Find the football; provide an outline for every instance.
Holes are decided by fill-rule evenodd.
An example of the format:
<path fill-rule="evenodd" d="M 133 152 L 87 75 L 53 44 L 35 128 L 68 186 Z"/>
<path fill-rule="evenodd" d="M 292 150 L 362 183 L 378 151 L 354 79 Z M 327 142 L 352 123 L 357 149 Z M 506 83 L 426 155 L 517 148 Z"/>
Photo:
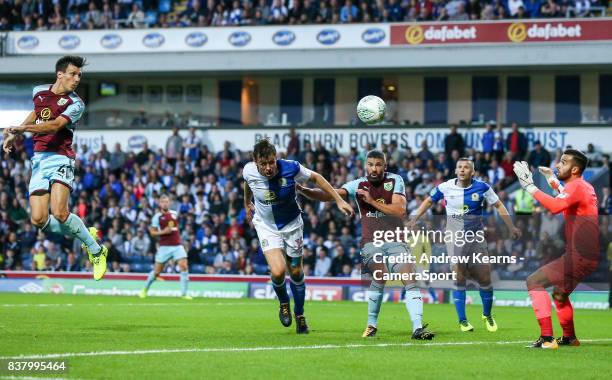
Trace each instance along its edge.
<path fill-rule="evenodd" d="M 384 101 L 379 97 L 373 95 L 369 95 L 362 98 L 359 102 L 357 108 L 357 115 L 361 121 L 367 124 L 374 124 L 379 122 L 383 120 L 385 115 L 386 105 Z"/>

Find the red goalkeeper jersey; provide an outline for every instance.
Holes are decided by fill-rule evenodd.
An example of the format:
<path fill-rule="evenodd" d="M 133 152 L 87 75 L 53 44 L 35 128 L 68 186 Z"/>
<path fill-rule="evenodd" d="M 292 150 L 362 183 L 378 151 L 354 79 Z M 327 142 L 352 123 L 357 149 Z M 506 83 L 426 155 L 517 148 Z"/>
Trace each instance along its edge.
<path fill-rule="evenodd" d="M 554 198 L 541 191 L 537 191 L 534 195 L 534 198 L 550 211 L 555 214 L 563 211 L 565 222 L 565 232 L 567 252 L 572 253 L 579 253 L 585 258 L 593 260 L 598 260 L 599 254 L 599 242 L 598 205 L 596 194 L 594 188 L 582 178 L 578 178 L 567 183 L 562 191 L 558 196 Z"/>

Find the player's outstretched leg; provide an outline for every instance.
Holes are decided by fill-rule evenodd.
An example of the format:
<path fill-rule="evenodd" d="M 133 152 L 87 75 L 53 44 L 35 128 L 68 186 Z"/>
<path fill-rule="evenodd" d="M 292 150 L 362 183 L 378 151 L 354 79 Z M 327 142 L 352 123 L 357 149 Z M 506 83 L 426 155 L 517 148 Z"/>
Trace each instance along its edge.
<path fill-rule="evenodd" d="M 532 303 L 533 308 L 541 331 L 540 337 L 530 345 L 526 346 L 529 348 L 558 349 L 558 345 L 556 341 L 553 337 L 553 331 L 551 315 L 552 309 L 552 304 L 549 296 L 545 289 L 546 286 L 549 285 L 547 280 L 541 271 L 539 270 L 528 277 L 527 282 L 527 286 Z"/>
<path fill-rule="evenodd" d="M 374 337 L 377 332 L 377 323 L 383 299 L 385 283 L 382 283 L 372 280 L 369 289 L 366 293 L 368 301 L 368 321 L 367 326 L 362 335 L 362 337 Z"/>
<path fill-rule="evenodd" d="M 577 339 L 574 328 L 573 315 L 573 308 L 568 295 L 557 288 L 554 288 L 553 293 L 553 297 L 555 304 L 556 312 L 563 331 L 563 336 L 556 339 L 558 345 L 563 346 L 580 346 L 580 341 Z"/>

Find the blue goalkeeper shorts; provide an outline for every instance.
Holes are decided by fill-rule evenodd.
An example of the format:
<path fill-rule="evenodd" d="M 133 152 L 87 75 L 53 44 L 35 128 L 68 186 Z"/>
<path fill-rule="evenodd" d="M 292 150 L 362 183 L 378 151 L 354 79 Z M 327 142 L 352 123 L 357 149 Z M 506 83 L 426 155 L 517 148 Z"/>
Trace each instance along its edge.
<path fill-rule="evenodd" d="M 28 190 L 29 194 L 41 194 L 50 192 L 51 187 L 54 182 L 62 183 L 72 190 L 74 178 L 74 160 L 66 156 L 52 152 L 36 152 L 32 158 L 32 173 Z"/>
<path fill-rule="evenodd" d="M 155 262 L 161 264 L 165 263 L 171 259 L 178 260 L 182 259 L 187 258 L 187 253 L 182 245 L 178 245 L 176 246 L 160 246 L 156 254 L 155 258 Z"/>

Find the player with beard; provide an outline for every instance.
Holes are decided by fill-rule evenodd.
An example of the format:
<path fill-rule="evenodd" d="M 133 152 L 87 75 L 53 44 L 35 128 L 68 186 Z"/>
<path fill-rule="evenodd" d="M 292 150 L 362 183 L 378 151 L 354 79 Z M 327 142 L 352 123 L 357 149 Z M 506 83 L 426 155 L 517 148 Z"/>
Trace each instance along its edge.
<path fill-rule="evenodd" d="M 374 279 L 374 273 L 384 273 L 388 271 L 395 273 L 414 273 L 414 264 L 386 264 L 374 259 L 374 255 L 382 253 L 383 257 L 398 256 L 409 256 L 409 246 L 404 242 L 385 242 L 380 246 L 374 243 L 374 232 L 379 231 L 394 231 L 398 228 L 403 228 L 403 218 L 406 214 L 406 206 L 405 189 L 403 179 L 398 175 L 386 172 L 386 157 L 381 151 L 373 150 L 367 153 L 366 160 L 366 176 L 349 182 L 335 191 L 341 196 L 356 200 L 359 209 L 362 225 L 361 254 L 362 262 L 373 276 L 368 293 L 368 322 L 362 337 L 372 337 L 376 335 L 378 318 L 383 298 L 386 281 Z M 406 307 L 412 322 L 412 339 L 425 340 L 431 340 L 434 336 L 433 332 L 426 330 L 422 323 L 423 305 L 421 293 L 416 281 L 412 279 L 404 279 Z M 298 191 L 308 198 L 320 201 L 331 201 L 332 197 L 320 190 L 298 186 Z"/>
<path fill-rule="evenodd" d="M 582 175 L 588 163 L 587 157 L 580 151 L 573 149 L 566 149 L 556 167 L 558 173 L 556 178 L 549 168 L 539 167 L 540 171 L 546 178 L 548 182 L 560 194 L 553 198 L 535 187 L 529 165 L 524 161 L 514 163 L 514 170 L 522 187 L 547 209 L 554 214 L 563 212 L 565 223 L 565 232 L 566 250 L 562 256 L 541 267 L 527 278 L 527 287 L 541 332 L 540 337 L 528 348 L 556 349 L 559 345 L 570 346 L 579 346 L 580 342 L 576 337 L 573 320 L 573 309 L 569 296 L 581 281 L 599 266 L 599 234 L 597 198 L 593 186 L 583 179 Z M 555 303 L 557 315 L 563 331 L 563 336 L 554 340 L 551 314 L 552 304 L 546 288 L 553 286 L 552 296 Z M 565 181 L 565 186 L 560 185 L 560 181 Z"/>

